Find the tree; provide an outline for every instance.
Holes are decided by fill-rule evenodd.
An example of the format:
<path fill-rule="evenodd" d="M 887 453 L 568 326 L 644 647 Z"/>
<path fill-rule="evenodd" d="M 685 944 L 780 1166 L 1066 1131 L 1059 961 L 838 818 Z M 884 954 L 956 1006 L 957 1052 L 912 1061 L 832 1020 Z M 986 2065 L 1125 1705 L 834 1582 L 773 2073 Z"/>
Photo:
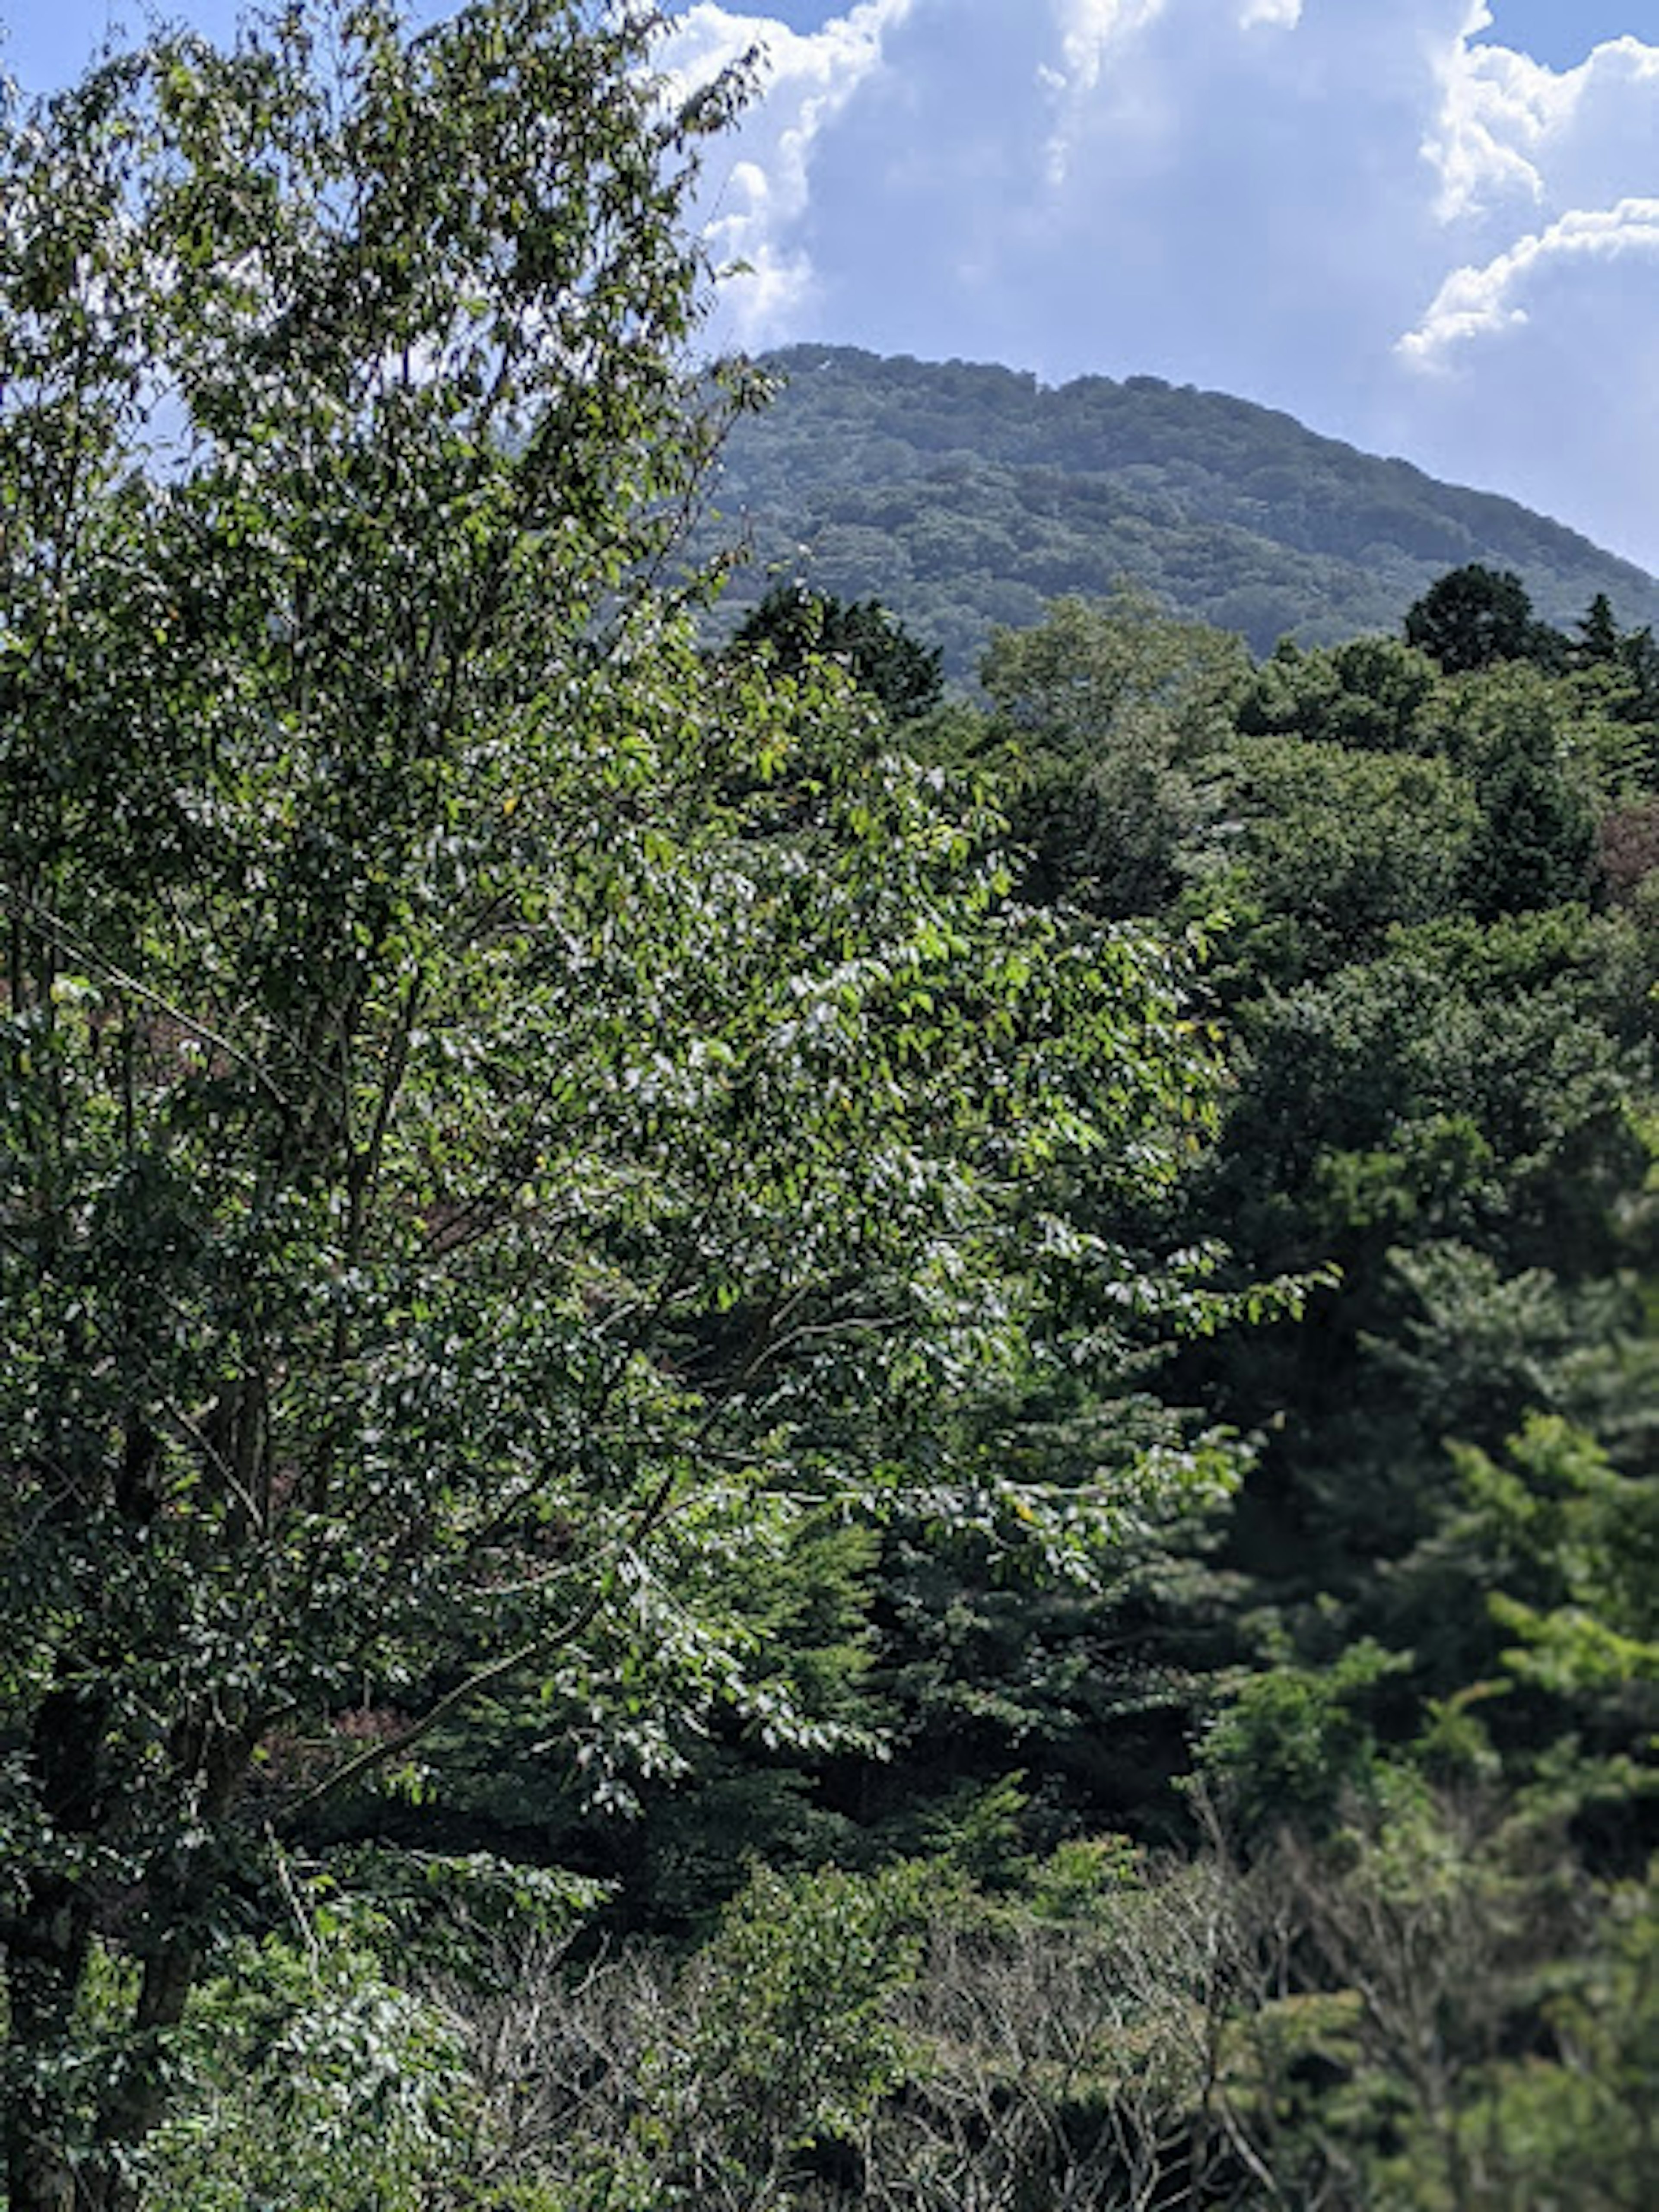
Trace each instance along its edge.
<path fill-rule="evenodd" d="M 1286 638 L 1259 668 L 1238 708 L 1238 728 L 1248 736 L 1289 734 L 1377 751 L 1428 751 L 1435 749 L 1434 713 L 1444 687 L 1432 661 L 1424 653 L 1392 638 L 1365 636 L 1334 647 L 1305 650 Z"/>
<path fill-rule="evenodd" d="M 6 968 L 0 990 L 0 1850 L 9 2212 L 105 2212 L 131 2199 L 131 2160 L 164 2110 L 171 2044 L 200 1978 L 282 1844 L 330 1800 L 394 1768 L 484 1692 L 538 1698 L 550 1741 L 604 1801 L 675 1759 L 676 1724 L 724 1699 L 763 1735 L 800 1728 L 786 1670 L 762 1650 L 723 1563 L 781 1546 L 824 1499 L 1009 1517 L 1049 1559 L 1077 1559 L 1109 1496 L 1012 1491 L 986 1401 L 1060 1356 L 1053 1315 L 1076 1322 L 1073 1376 L 1111 1340 L 1091 1323 L 1147 1289 L 1105 1239 L 1066 1230 L 1073 1194 L 1142 1194 L 1174 1172 L 1206 1110 L 1204 1046 L 1181 1018 L 1183 960 L 1145 933 L 1088 938 L 1008 904 L 988 817 L 880 743 L 850 690 L 714 673 L 646 580 L 660 568 L 713 438 L 683 356 L 701 312 L 702 263 L 681 221 L 700 142 L 728 116 L 741 79 L 681 100 L 651 73 L 652 20 L 581 0 L 495 0 L 416 38 L 377 0 L 287 15 L 225 53 L 185 36 L 112 60 L 50 106 L 6 119 L 0 271 L 0 738 L 9 799 L 0 837 Z M 776 835 L 768 785 L 785 776 L 807 801 Z"/>
<path fill-rule="evenodd" d="M 1578 634 L 1570 647 L 1573 661 L 1588 665 L 1617 659 L 1622 641 L 1607 593 L 1599 591 L 1593 598 L 1584 615 L 1575 626 Z"/>
<path fill-rule="evenodd" d="M 942 651 L 923 646 L 874 598 L 849 603 L 799 584 L 774 586 L 742 621 L 733 636 L 738 647 L 767 647 L 780 671 L 796 675 L 810 659 L 826 658 L 842 661 L 858 686 L 871 694 L 896 724 L 915 718 L 939 704 L 943 696 Z"/>
<path fill-rule="evenodd" d="M 1589 703 L 1620 722 L 1638 726 L 1644 735 L 1632 750 L 1632 781 L 1639 791 L 1651 787 L 1659 748 L 1659 653 L 1650 625 L 1625 633 L 1619 629 L 1606 593 L 1597 593 L 1577 626 L 1577 636 L 1571 642 L 1567 654 Z"/>
<path fill-rule="evenodd" d="M 1482 919 L 1542 908 L 1587 897 L 1594 887 L 1595 853 L 1595 724 L 1571 711 L 1561 687 L 1527 668 L 1497 671 L 1468 696 L 1461 735 L 1467 749 L 1483 820 L 1470 844 L 1464 889 L 1466 902 Z"/>
<path fill-rule="evenodd" d="M 1468 782 L 1444 759 L 1285 737 L 1240 738 L 1211 770 L 1212 785 L 1224 794 L 1233 848 L 1225 888 L 1263 917 L 1255 954 L 1262 968 L 1295 980 L 1299 971 L 1323 972 L 1380 945 L 1389 927 L 1429 920 L 1453 906 L 1479 819 Z"/>
<path fill-rule="evenodd" d="M 1492 569 L 1472 562 L 1443 575 L 1407 611 L 1403 629 L 1407 643 L 1431 655 L 1449 675 L 1484 669 L 1500 660 L 1528 659 L 1555 667 L 1565 656 L 1565 640 L 1534 617 L 1531 599 L 1520 578 L 1510 571 Z"/>
<path fill-rule="evenodd" d="M 1057 600 L 1036 628 L 996 633 L 981 672 L 995 714 L 990 734 L 1012 763 L 1015 831 L 1033 850 L 1032 887 L 1037 896 L 1073 900 L 1098 913 L 1116 915 L 1155 913 L 1179 888 L 1182 848 L 1205 813 L 1193 769 L 1222 740 L 1250 667 L 1242 641 L 1206 625 L 1169 617 L 1146 594 L 1125 586 L 1107 600 Z"/>
<path fill-rule="evenodd" d="M 1479 1557 L 1492 1618 L 1515 1643 L 1502 1654 L 1506 1668 L 1565 1704 L 1577 1724 L 1573 1739 L 1597 1750 L 1610 1741 L 1638 1759 L 1652 1748 L 1656 1682 L 1659 1682 L 1659 1487 L 1650 1473 L 1620 1473 L 1593 1436 L 1560 1417 L 1533 1413 L 1506 1444 L 1504 1462 L 1473 1446 L 1453 1447 L 1464 1500 L 1449 1522 L 1449 1548 Z"/>

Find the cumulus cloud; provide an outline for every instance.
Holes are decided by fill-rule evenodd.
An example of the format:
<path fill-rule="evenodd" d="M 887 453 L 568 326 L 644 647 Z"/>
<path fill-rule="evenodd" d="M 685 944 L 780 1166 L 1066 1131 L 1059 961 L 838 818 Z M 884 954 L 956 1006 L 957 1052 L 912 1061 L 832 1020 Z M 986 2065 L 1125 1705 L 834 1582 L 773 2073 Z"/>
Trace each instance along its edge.
<path fill-rule="evenodd" d="M 726 306 L 741 343 L 763 343 L 777 337 L 811 304 L 815 277 L 809 254 L 789 237 L 808 210 L 813 158 L 819 141 L 882 64 L 884 37 L 908 15 L 914 0 L 862 0 L 814 32 L 802 33 L 775 18 L 734 13 L 710 0 L 700 0 L 676 24 L 659 58 L 671 80 L 686 88 L 708 82 L 758 48 L 764 90 L 741 136 L 742 153 L 724 173 L 711 176 L 711 199 L 705 210 L 704 235 L 716 260 L 744 269 L 726 287 Z"/>
<path fill-rule="evenodd" d="M 1606 210 L 1572 210 L 1540 233 L 1528 234 L 1483 267 L 1461 267 L 1445 280 L 1421 324 L 1399 340 L 1399 349 L 1409 361 L 1433 366 L 1461 343 L 1528 323 L 1528 312 L 1516 297 L 1549 264 L 1581 260 L 1607 262 L 1633 255 L 1659 254 L 1659 198 L 1629 198 Z"/>
<path fill-rule="evenodd" d="M 1441 70 L 1441 102 L 1424 150 L 1440 185 L 1436 205 L 1448 246 L 1464 254 L 1444 276 L 1425 312 L 1398 343 L 1401 357 L 1420 367 L 1440 366 L 1464 343 L 1526 328 L 1530 316 L 1523 300 L 1547 273 L 1575 266 L 1586 272 L 1655 249 L 1659 165 L 1654 152 L 1659 114 L 1659 49 L 1627 36 L 1600 44 L 1575 67 L 1558 71 L 1500 46 L 1455 45 Z"/>
<path fill-rule="evenodd" d="M 1127 44 L 1163 15 L 1169 0 L 1054 0 L 1055 23 L 1059 36 L 1059 59 L 1040 64 L 1039 78 L 1053 98 L 1059 113 L 1046 149 L 1045 167 L 1051 184 L 1064 184 L 1076 138 L 1086 126 L 1091 102 L 1099 88 L 1110 50 Z"/>
<path fill-rule="evenodd" d="M 1575 68 L 1559 71 L 1500 45 L 1472 46 L 1460 37 L 1439 58 L 1440 103 L 1424 149 L 1440 180 L 1438 213 L 1449 223 L 1498 210 L 1518 197 L 1540 206 L 1572 196 L 1582 168 L 1632 156 L 1652 169 L 1652 117 L 1659 92 L 1659 49 L 1629 36 L 1600 44 Z M 1484 25 L 1488 11 L 1480 5 L 1472 13 Z M 1638 113 L 1642 121 L 1633 138 L 1630 125 Z"/>
<path fill-rule="evenodd" d="M 1659 289 L 1647 274 L 1632 282 L 1632 264 L 1659 255 L 1659 48 L 1627 35 L 1601 41 L 1571 66 L 1553 68 L 1508 46 L 1459 40 L 1438 57 L 1438 97 L 1423 147 L 1435 188 L 1437 255 L 1424 261 L 1421 299 L 1394 347 L 1402 381 L 1395 413 L 1413 457 L 1437 471 L 1492 483 L 1659 570 L 1659 448 L 1647 397 L 1659 368 Z M 1471 29 L 1487 26 L 1488 9 L 1474 6 Z"/>

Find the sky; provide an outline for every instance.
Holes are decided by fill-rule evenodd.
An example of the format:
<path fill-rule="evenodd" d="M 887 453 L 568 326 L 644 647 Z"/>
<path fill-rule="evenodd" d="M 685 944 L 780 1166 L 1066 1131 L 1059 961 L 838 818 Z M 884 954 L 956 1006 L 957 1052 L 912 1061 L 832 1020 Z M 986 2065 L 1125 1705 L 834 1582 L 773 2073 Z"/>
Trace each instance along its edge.
<path fill-rule="evenodd" d="M 766 50 L 764 88 L 736 133 L 711 154 L 700 211 L 717 258 L 749 266 L 725 285 L 714 337 L 752 348 L 820 339 L 930 359 L 997 360 L 1055 383 L 1079 374 L 1153 374 L 1280 406 L 1322 432 L 1523 500 L 1659 574 L 1659 0 L 670 0 L 675 23 L 662 58 L 689 82 L 758 43 Z M 71 76 L 109 22 L 144 15 L 120 0 L 0 0 L 7 66 L 36 88 Z M 182 0 L 170 11 L 216 32 L 234 18 L 234 0 Z"/>

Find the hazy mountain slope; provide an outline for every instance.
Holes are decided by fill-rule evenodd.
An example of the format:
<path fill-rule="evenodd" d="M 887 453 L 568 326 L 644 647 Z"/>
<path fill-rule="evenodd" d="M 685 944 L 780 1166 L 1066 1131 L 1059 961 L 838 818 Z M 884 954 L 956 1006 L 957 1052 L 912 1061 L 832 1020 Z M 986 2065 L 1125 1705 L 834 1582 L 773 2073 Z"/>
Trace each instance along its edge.
<path fill-rule="evenodd" d="M 1579 535 L 1504 498 L 1439 483 L 1403 461 L 1379 459 L 1309 431 L 1286 414 L 1151 378 L 1086 378 L 1054 389 L 1001 368 L 884 358 L 851 349 L 809 346 L 769 356 L 783 385 L 771 410 L 736 427 L 724 453 L 714 538 L 746 538 L 755 558 L 737 578 L 726 606 L 740 611 L 781 571 L 847 597 L 875 594 L 945 652 L 953 674 L 969 674 L 993 624 L 1035 621 L 1045 600 L 1066 592 L 1102 592 L 1127 575 L 1158 592 L 1172 607 L 1243 632 L 1261 652 L 1287 631 L 1311 642 L 1396 627 L 1406 607 L 1437 574 L 1469 560 L 1519 571 L 1546 618 L 1569 623 L 1606 591 L 1624 625 L 1659 621 L 1659 583 Z"/>

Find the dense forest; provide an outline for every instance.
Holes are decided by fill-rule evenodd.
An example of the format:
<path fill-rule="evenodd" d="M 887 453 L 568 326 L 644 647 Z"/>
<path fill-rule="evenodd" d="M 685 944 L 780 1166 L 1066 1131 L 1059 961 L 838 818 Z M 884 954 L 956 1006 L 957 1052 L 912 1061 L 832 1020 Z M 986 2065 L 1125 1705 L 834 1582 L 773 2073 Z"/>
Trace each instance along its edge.
<path fill-rule="evenodd" d="M 0 145 L 0 1935 L 6 2212 L 1645 2212 L 1659 2145 L 1659 664 L 1651 586 L 1498 501 L 1389 575 L 1386 618 L 1311 587 L 1278 639 L 1193 613 L 1177 517 L 1154 581 L 1048 596 L 988 631 L 971 693 L 946 681 L 988 604 L 935 630 L 872 568 L 822 579 L 687 583 L 682 550 L 718 450 L 756 437 L 757 379 L 690 357 L 708 273 L 683 223 L 701 149 L 747 91 L 742 74 L 678 103 L 651 76 L 652 22 L 568 0 L 495 0 L 416 37 L 379 5 L 292 14 L 226 50 L 169 35 L 6 125 Z M 974 370 L 1005 416 L 1127 407 L 1132 386 L 1053 396 Z"/>
<path fill-rule="evenodd" d="M 970 681 L 994 626 L 1031 626 L 1054 597 L 1108 593 L 1126 580 L 1153 592 L 1169 609 L 1239 633 L 1262 654 L 1285 635 L 1314 645 L 1397 629 L 1407 607 L 1445 569 L 1474 563 L 1521 573 L 1547 618 L 1568 623 L 1601 592 L 1628 625 L 1659 621 L 1659 589 L 1645 574 L 1510 500 L 1437 482 L 1403 461 L 1380 459 L 1310 432 L 1283 412 L 1149 377 L 1084 378 L 1055 388 L 997 366 L 884 359 L 848 348 L 798 345 L 762 362 L 777 389 L 771 407 L 734 425 L 711 486 L 715 514 L 695 542 L 711 555 L 736 533 L 753 556 L 733 579 L 730 604 L 747 607 L 779 580 L 854 599 L 872 593 L 943 651 L 952 679 Z"/>

